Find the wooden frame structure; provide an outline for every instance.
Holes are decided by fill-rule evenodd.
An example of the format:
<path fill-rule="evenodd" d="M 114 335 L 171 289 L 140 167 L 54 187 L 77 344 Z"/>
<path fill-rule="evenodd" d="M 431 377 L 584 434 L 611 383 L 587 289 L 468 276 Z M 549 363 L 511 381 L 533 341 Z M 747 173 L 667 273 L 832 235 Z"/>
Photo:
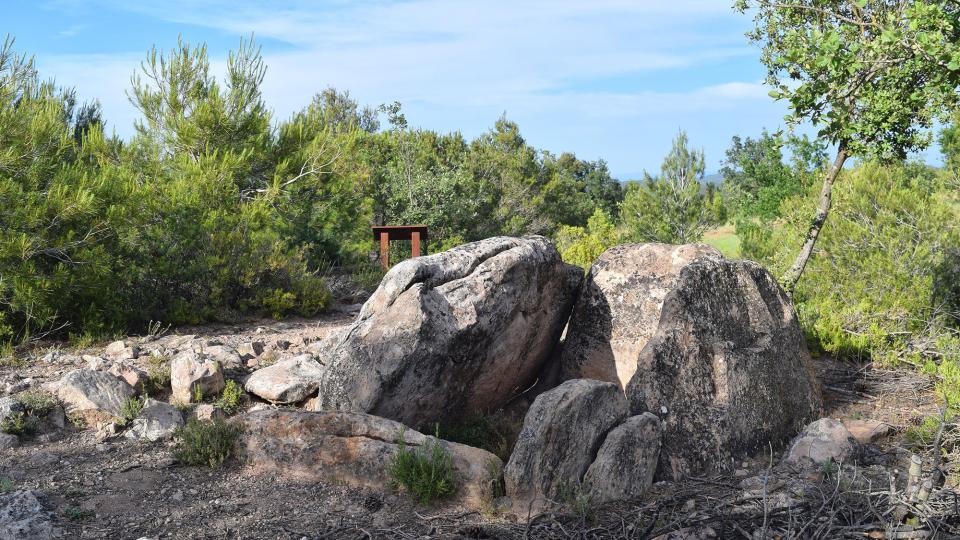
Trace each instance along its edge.
<path fill-rule="evenodd" d="M 374 239 L 379 241 L 381 265 L 384 271 L 388 270 L 390 265 L 389 258 L 389 242 L 395 240 L 411 240 L 411 257 L 417 257 L 421 255 L 421 245 L 428 240 L 428 229 L 426 225 L 412 225 L 410 226 L 373 226 L 372 228 Z"/>

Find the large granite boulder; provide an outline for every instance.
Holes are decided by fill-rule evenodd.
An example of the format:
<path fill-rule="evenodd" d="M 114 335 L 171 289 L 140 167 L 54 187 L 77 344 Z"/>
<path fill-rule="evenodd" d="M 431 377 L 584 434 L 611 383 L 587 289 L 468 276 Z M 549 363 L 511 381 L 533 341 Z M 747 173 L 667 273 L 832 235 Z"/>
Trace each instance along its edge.
<path fill-rule="evenodd" d="M 467 412 L 496 409 L 534 382 L 545 361 L 549 358 L 565 325 L 582 276 L 582 270 L 564 263 L 554 246 L 542 236 L 518 238 L 497 237 L 460 246 L 438 254 L 406 260 L 393 267 L 333 349 L 320 385 L 319 396 L 322 408 L 367 412 L 417 427 L 455 420 Z"/>
<path fill-rule="evenodd" d="M 248 413 L 242 417 L 243 427 L 240 451 L 248 469 L 254 474 L 264 474 L 287 481 L 312 483 L 322 481 L 380 490 L 384 490 L 391 482 L 388 468 L 394 455 L 399 451 L 401 436 L 406 448 L 416 450 L 430 441 L 439 444 L 450 453 L 455 474 L 456 491 L 454 501 L 473 507 L 489 504 L 497 494 L 502 466 L 500 459 L 486 451 L 461 444 L 444 441 L 422 434 L 394 421 L 366 414 L 353 412 L 312 412 L 289 409 L 267 409 Z"/>
<path fill-rule="evenodd" d="M 807 422 L 820 416 L 822 401 L 807 347 L 790 300 L 770 273 L 758 264 L 703 254 L 686 263 L 672 279 L 672 286 L 663 299 L 656 331 L 639 352 L 636 371 L 625 388 L 632 414 L 650 412 L 661 417 L 663 432 L 658 478 L 681 478 L 688 475 L 731 469 L 738 458 L 765 450 L 771 442 L 777 446 L 797 433 Z M 672 261 L 681 248 L 674 252 L 663 252 L 663 257 Z"/>
<path fill-rule="evenodd" d="M 593 264 L 581 290 L 572 314 L 561 354 L 561 380 L 585 378 L 618 383 L 624 389 L 636 372 L 640 353 L 659 327 L 661 309 L 666 296 L 675 288 L 681 270 L 699 257 L 722 257 L 715 248 L 702 244 L 676 246 L 664 244 L 651 243 L 647 244 L 625 244 L 608 249 Z"/>
<path fill-rule="evenodd" d="M 62 531 L 54 527 L 53 517 L 52 513 L 46 510 L 43 504 L 44 496 L 40 492 L 27 490 L 20 490 L 7 493 L 0 493 L 0 540 L 47 540 L 61 536 Z"/>
<path fill-rule="evenodd" d="M 522 428 L 512 454 L 504 470 L 505 487 L 516 508 L 542 509 L 579 489 L 584 476 L 601 447 L 608 432 L 628 416 L 628 406 L 622 390 L 617 384 L 584 379 L 565 381 L 559 386 L 538 396 L 525 416 Z"/>

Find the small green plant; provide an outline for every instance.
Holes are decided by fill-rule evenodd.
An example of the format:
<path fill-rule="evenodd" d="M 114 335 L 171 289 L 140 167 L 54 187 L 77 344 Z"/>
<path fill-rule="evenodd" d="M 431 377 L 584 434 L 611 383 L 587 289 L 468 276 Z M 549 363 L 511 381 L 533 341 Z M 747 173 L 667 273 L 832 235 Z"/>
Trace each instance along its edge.
<path fill-rule="evenodd" d="M 13 490 L 14 486 L 12 479 L 5 477 L 0 477 L 0 494 L 9 492 Z"/>
<path fill-rule="evenodd" d="M 197 403 L 202 403 L 204 398 L 204 394 L 201 385 L 198 383 L 194 383 L 192 391 L 192 402 Z"/>
<path fill-rule="evenodd" d="M 155 395 L 164 392 L 170 387 L 171 373 L 170 359 L 166 356 L 151 356 L 149 359 L 149 365 L 147 371 L 147 380 L 145 384 L 146 391 L 151 395 Z"/>
<path fill-rule="evenodd" d="M 421 448 L 407 448 L 402 431 L 397 442 L 399 446 L 388 467 L 388 472 L 394 486 L 400 486 L 417 498 L 421 504 L 430 504 L 435 501 L 444 499 L 454 494 L 455 486 L 452 455 L 437 439 L 429 439 Z"/>
<path fill-rule="evenodd" d="M 195 419 L 191 419 L 186 426 L 178 429 L 175 436 L 176 442 L 174 454 L 178 461 L 186 465 L 218 467 L 234 454 L 236 442 L 243 431 L 239 426 L 219 419 L 209 422 L 199 421 Z"/>
<path fill-rule="evenodd" d="M 84 430 L 87 426 L 87 422 L 85 418 L 80 414 L 76 413 L 71 413 L 67 415 L 68 422 L 75 428 L 79 430 Z"/>
<path fill-rule="evenodd" d="M 134 396 L 124 400 L 120 409 L 120 421 L 117 423 L 122 427 L 130 424 L 142 413 L 146 400 L 146 396 Z"/>
<path fill-rule="evenodd" d="M 68 507 L 63 510 L 63 516 L 71 521 L 83 521 L 95 516 L 95 513 L 91 510 L 86 510 L 79 507 Z"/>
<path fill-rule="evenodd" d="M 558 493 L 561 500 L 573 513 L 582 518 L 589 518 L 592 516 L 593 506 L 591 496 L 578 484 L 562 484 L 559 488 Z"/>
<path fill-rule="evenodd" d="M 36 432 L 39 426 L 36 418 L 22 411 L 12 412 L 3 422 L 0 422 L 0 431 L 10 434 L 20 436 L 29 436 Z"/>
<path fill-rule="evenodd" d="M 446 440 L 484 449 L 498 456 L 505 462 L 509 459 L 511 449 L 511 440 L 515 437 L 519 427 L 512 425 L 502 413 L 486 414 L 476 412 L 466 416 L 459 422 L 446 426 L 440 430 L 438 437 Z"/>
<path fill-rule="evenodd" d="M 221 394 L 215 402 L 215 406 L 224 411 L 227 415 L 231 415 L 238 411 L 242 403 L 245 393 L 242 387 L 234 380 L 228 380 Z"/>
<path fill-rule="evenodd" d="M 839 467 L 838 463 L 831 459 L 826 461 L 821 464 L 821 470 L 822 474 L 826 477 L 831 477 L 839 472 Z"/>
<path fill-rule="evenodd" d="M 22 405 L 30 415 L 37 417 L 43 417 L 50 413 L 57 405 L 57 401 L 51 394 L 37 390 L 28 390 L 15 395 L 16 401 Z"/>

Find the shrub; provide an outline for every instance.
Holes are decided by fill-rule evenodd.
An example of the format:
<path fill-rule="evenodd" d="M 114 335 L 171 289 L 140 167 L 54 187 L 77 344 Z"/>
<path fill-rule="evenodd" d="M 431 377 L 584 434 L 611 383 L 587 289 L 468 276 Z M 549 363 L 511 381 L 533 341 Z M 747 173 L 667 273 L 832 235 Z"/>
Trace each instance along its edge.
<path fill-rule="evenodd" d="M 243 431 L 239 426 L 219 419 L 209 422 L 203 422 L 192 418 L 186 426 L 178 429 L 175 435 L 176 443 L 174 454 L 177 460 L 185 465 L 219 467 L 234 454 L 236 442 Z"/>
<path fill-rule="evenodd" d="M 11 414 L 0 424 L 0 431 L 20 436 L 28 436 L 34 434 L 39 428 L 42 420 L 57 404 L 56 400 L 50 395 L 41 391 L 24 391 L 14 396 L 15 401 L 24 407 L 24 411 L 18 411 Z"/>
<path fill-rule="evenodd" d="M 25 391 L 15 395 L 16 401 L 25 407 L 27 413 L 39 418 L 48 415 L 57 405 L 57 400 L 50 394 L 42 391 L 32 390 L 30 391 Z"/>
<path fill-rule="evenodd" d="M 169 357 L 163 356 L 151 356 L 148 361 L 149 365 L 147 371 L 147 380 L 144 386 L 148 394 L 155 395 L 163 392 L 170 388 L 171 376 L 171 367 Z"/>
<path fill-rule="evenodd" d="M 442 439 L 484 449 L 499 457 L 505 462 L 509 459 L 511 449 L 511 443 L 518 431 L 519 426 L 513 425 L 500 413 L 487 415 L 479 413 L 474 413 L 466 416 L 461 422 L 444 427 L 437 435 Z"/>
<path fill-rule="evenodd" d="M 133 422 L 142 413 L 146 400 L 146 396 L 140 397 L 134 396 L 124 400 L 120 409 L 120 421 L 117 423 L 121 426 L 126 426 Z"/>
<path fill-rule="evenodd" d="M 242 403 L 245 392 L 242 387 L 235 380 L 227 380 L 223 390 L 215 403 L 216 406 L 227 414 L 231 415 L 238 411 Z"/>
<path fill-rule="evenodd" d="M 402 487 L 414 496 L 422 504 L 428 504 L 447 498 L 455 492 L 455 486 L 452 456 L 437 439 L 429 439 L 421 448 L 407 448 L 402 432 L 398 440 L 399 449 L 394 455 L 388 468 L 388 472 L 394 484 Z"/>
<path fill-rule="evenodd" d="M 14 487 L 14 484 L 11 478 L 5 477 L 0 477 L 0 494 L 6 493 L 12 491 Z"/>
<path fill-rule="evenodd" d="M 20 436 L 26 436 L 35 433 L 38 427 L 38 423 L 36 418 L 21 411 L 10 413 L 7 418 L 0 422 L 0 431 L 10 434 Z"/>

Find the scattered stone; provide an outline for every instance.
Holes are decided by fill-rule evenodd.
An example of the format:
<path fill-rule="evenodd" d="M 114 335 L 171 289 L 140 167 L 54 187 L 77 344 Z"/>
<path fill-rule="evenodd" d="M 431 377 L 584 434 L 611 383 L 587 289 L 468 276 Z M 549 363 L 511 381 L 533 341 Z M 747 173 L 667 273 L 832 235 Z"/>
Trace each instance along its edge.
<path fill-rule="evenodd" d="M 820 416 L 822 401 L 807 347 L 790 300 L 772 275 L 760 265 L 749 261 L 733 261 L 703 254 L 681 267 L 664 298 L 656 331 L 638 354 L 637 369 L 626 388 L 632 414 L 659 413 L 664 430 L 657 479 L 666 479 L 733 470 L 743 457 L 756 454 L 795 435 L 807 422 Z M 664 250 L 661 261 L 650 266 L 667 265 L 675 254 Z"/>
<path fill-rule="evenodd" d="M 172 437 L 176 429 L 184 425 L 182 414 L 177 408 L 169 404 L 149 398 L 144 402 L 144 407 L 138 418 L 137 417 L 124 435 L 128 438 L 137 438 L 153 442 L 163 439 L 168 439 Z"/>
<path fill-rule="evenodd" d="M 112 362 L 103 358 L 99 356 L 84 355 L 80 358 L 86 363 L 88 369 L 99 371 L 105 370 L 111 367 Z"/>
<path fill-rule="evenodd" d="M 243 361 L 247 361 L 255 358 L 264 352 L 265 345 L 262 340 L 254 340 L 256 341 L 246 342 L 237 347 L 237 352 Z"/>
<path fill-rule="evenodd" d="M 285 339 L 277 339 L 273 344 L 273 349 L 279 351 L 285 351 L 291 347 L 291 342 Z"/>
<path fill-rule="evenodd" d="M 88 424 L 92 424 L 113 418 L 120 417 L 123 403 L 135 394 L 134 389 L 124 381 L 105 372 L 86 369 L 78 369 L 67 373 L 59 382 L 56 387 L 56 394 L 66 406 L 68 413 L 78 415 L 84 418 Z"/>
<path fill-rule="evenodd" d="M 19 446 L 19 440 L 18 436 L 11 434 L 0 432 L 0 450 L 5 450 L 14 448 Z"/>
<path fill-rule="evenodd" d="M 193 408 L 192 415 L 194 419 L 201 421 L 212 421 L 216 419 L 225 419 L 226 415 L 222 410 L 211 404 L 200 404 Z"/>
<path fill-rule="evenodd" d="M 94 436 L 96 441 L 103 442 L 117 435 L 120 431 L 116 423 L 112 422 L 101 424 L 98 426 Z"/>
<path fill-rule="evenodd" d="M 822 418 L 810 424 L 792 441 L 784 458 L 785 463 L 798 466 L 817 466 L 829 462 L 847 462 L 857 457 L 860 449 L 859 444 L 854 437 L 840 421 L 829 418 Z"/>
<path fill-rule="evenodd" d="M 682 245 L 678 246 L 656 243 L 644 244 L 624 244 L 607 250 L 594 263 L 581 289 L 573 311 L 561 353 L 561 380 L 585 378 L 618 383 L 625 389 L 637 369 L 640 352 L 658 329 L 661 310 L 666 296 L 675 288 L 681 272 L 691 262 L 702 257 L 723 257 L 718 250 L 704 244 Z"/>
<path fill-rule="evenodd" d="M 203 348 L 202 353 L 208 357 L 219 362 L 224 370 L 239 370 L 245 365 L 237 351 L 227 346 L 219 345 L 208 346 Z"/>
<path fill-rule="evenodd" d="M 661 429 L 659 418 L 649 412 L 628 419 L 608 433 L 596 457 L 584 476 L 583 483 L 592 502 L 601 503 L 618 500 L 630 500 L 639 498 L 652 483 L 657 466 L 659 454 Z"/>
<path fill-rule="evenodd" d="M 847 429 L 860 444 L 869 444 L 874 442 L 879 439 L 888 435 L 892 432 L 892 427 L 888 424 L 875 420 L 870 419 L 862 420 L 851 420 L 853 419 L 842 422 Z"/>
<path fill-rule="evenodd" d="M 330 356 L 319 394 L 326 409 L 364 411 L 417 426 L 454 421 L 471 411 L 494 410 L 533 383 L 558 341 L 583 274 L 580 268 L 564 263 L 555 247 L 544 237 L 532 236 L 521 238 L 497 237 L 466 244 L 438 254 L 409 259 L 392 267 Z"/>
<path fill-rule="evenodd" d="M 515 507 L 542 509 L 552 500 L 559 500 L 565 491 L 579 485 L 609 431 L 627 417 L 628 409 L 624 395 L 618 384 L 584 379 L 574 379 L 566 382 L 557 387 L 538 396 L 525 416 L 522 428 L 512 454 L 504 470 L 506 493 L 513 499 Z M 605 466 L 600 465 L 596 474 L 601 475 Z M 615 449 L 612 441 L 610 451 Z"/>
<path fill-rule="evenodd" d="M 317 391 L 320 379 L 324 371 L 323 365 L 316 361 L 311 354 L 303 354 L 277 363 L 254 372 L 247 381 L 245 387 L 246 391 L 273 403 L 286 404 L 301 402 Z"/>
<path fill-rule="evenodd" d="M 6 494 L 0 495 L 0 540 L 47 540 L 58 535 L 59 531 L 54 528 L 51 513 L 45 510 L 42 501 L 43 495 L 39 492 L 27 490 L 19 490 Z"/>
<path fill-rule="evenodd" d="M 138 357 L 140 350 L 139 346 L 135 344 L 129 344 L 122 340 L 118 340 L 109 344 L 103 351 L 103 356 L 108 359 L 113 360 L 117 360 L 134 359 Z"/>
<path fill-rule="evenodd" d="M 191 351 L 184 351 L 171 361 L 171 373 L 172 401 L 180 403 L 189 403 L 193 401 L 195 386 L 199 386 L 203 396 L 213 396 L 222 391 L 225 385 L 225 381 L 222 368 L 219 362 L 204 358 L 198 353 Z"/>
<path fill-rule="evenodd" d="M 123 362 L 119 362 L 114 364 L 108 369 L 108 373 L 123 380 L 132 387 L 136 389 L 142 389 L 148 380 L 148 373 L 138 366 Z"/>
<path fill-rule="evenodd" d="M 492 499 L 503 463 L 494 455 L 483 450 L 426 436 L 395 421 L 361 413 L 343 412 L 318 413 L 287 409 L 269 409 L 245 414 L 242 418 L 244 429 L 240 445 L 245 462 L 254 474 L 264 474 L 290 481 L 309 483 L 323 481 L 379 490 L 384 490 L 390 481 L 386 466 L 400 447 L 397 443 L 402 435 L 406 448 L 417 448 L 431 441 L 437 441 L 451 453 L 458 488 L 455 501 L 475 508 Z"/>

